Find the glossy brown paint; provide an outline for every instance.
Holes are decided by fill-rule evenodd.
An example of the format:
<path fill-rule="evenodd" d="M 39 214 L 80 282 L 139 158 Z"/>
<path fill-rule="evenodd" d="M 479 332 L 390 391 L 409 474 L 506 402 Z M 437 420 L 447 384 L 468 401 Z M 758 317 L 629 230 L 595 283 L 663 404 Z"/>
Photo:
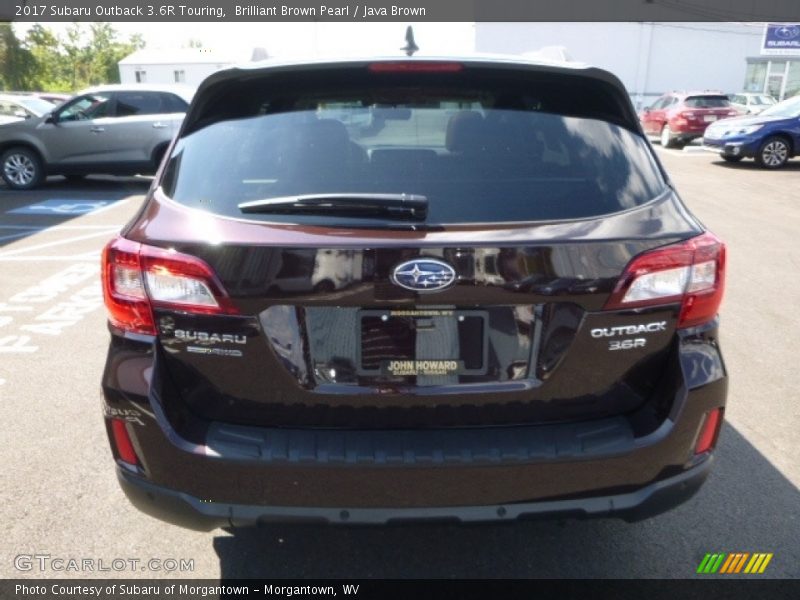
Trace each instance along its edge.
<path fill-rule="evenodd" d="M 238 315 L 197 315 L 178 310 L 155 309 L 156 336 L 133 335 L 114 329 L 103 379 L 107 419 L 124 417 L 141 465 L 118 463 L 124 490 L 139 508 L 160 518 L 194 527 L 251 524 L 270 518 L 320 518 L 341 523 L 365 508 L 379 510 L 363 520 L 382 523 L 413 507 L 415 518 L 438 514 L 471 520 L 503 517 L 516 504 L 586 499 L 577 511 L 605 514 L 617 510 L 615 494 L 634 493 L 663 482 L 677 490 L 671 504 L 687 499 L 706 475 L 711 456 L 693 454 L 694 442 L 706 412 L 725 405 L 727 375 L 719 348 L 716 319 L 693 329 L 677 329 L 679 304 L 610 312 L 604 306 L 626 265 L 641 252 L 700 235 L 704 230 L 672 190 L 636 208 L 596 218 L 525 223 L 424 225 L 392 222 L 381 228 L 292 224 L 270 222 L 269 215 L 238 219 L 182 206 L 162 193 L 159 175 L 141 211 L 122 232 L 130 240 L 202 258 L 218 275 Z M 402 339 L 390 352 L 429 359 L 469 358 L 471 367 L 438 375 L 397 375 L 382 371 L 364 349 L 382 335 L 374 321 L 395 311 L 413 314 L 393 334 Z M 395 267 L 417 257 L 437 258 L 454 268 L 456 282 L 437 293 L 420 293 L 393 284 Z M 185 133 L 196 125 L 216 93 L 237 82 L 284 70 L 337 69 L 334 64 L 226 70 L 204 82 L 182 128 Z M 596 70 L 538 66 L 549 74 L 594 79 L 622 103 L 619 118 L 633 132 L 639 127 L 622 85 L 612 75 Z M 659 324 L 624 352 L 611 349 L 615 329 L 653 324 Z M 455 333 L 452 320 L 461 314 L 481 319 L 486 330 Z M 448 316 L 437 321 L 414 311 L 444 311 Z M 439 339 L 422 344 L 431 330 L 440 331 Z M 496 68 L 522 69 L 519 63 L 502 64 Z M 447 347 L 452 356 L 430 355 Z M 364 325 L 372 327 L 365 345 Z"/>

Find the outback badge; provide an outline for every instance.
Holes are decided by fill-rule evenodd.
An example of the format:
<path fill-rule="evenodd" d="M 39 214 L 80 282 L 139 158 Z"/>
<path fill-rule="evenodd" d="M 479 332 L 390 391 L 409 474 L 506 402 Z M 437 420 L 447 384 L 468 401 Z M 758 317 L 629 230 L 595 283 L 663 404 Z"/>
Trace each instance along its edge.
<path fill-rule="evenodd" d="M 406 289 L 421 292 L 433 292 L 442 290 L 452 285 L 456 279 L 456 274 L 453 267 L 442 261 L 430 258 L 419 258 L 398 264 L 392 271 L 391 279 L 393 283 Z"/>

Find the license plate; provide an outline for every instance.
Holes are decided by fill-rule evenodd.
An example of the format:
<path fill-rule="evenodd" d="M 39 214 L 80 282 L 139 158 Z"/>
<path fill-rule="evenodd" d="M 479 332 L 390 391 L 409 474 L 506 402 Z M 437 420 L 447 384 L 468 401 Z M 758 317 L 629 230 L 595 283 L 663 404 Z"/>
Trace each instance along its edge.
<path fill-rule="evenodd" d="M 712 122 L 717 120 L 718 117 L 715 115 L 706 115 L 703 117 L 705 122 Z"/>
<path fill-rule="evenodd" d="M 445 309 L 409 309 L 361 310 L 359 318 L 359 345 L 358 368 L 361 375 L 389 377 L 405 377 L 463 375 L 482 375 L 487 373 L 488 351 L 488 313 L 484 311 Z"/>

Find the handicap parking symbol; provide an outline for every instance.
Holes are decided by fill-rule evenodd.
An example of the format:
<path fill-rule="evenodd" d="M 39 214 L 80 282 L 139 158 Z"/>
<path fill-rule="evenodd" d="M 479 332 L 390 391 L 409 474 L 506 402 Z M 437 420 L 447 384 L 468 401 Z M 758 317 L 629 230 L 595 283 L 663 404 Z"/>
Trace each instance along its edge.
<path fill-rule="evenodd" d="M 45 201 L 21 207 L 7 211 L 8 214 L 45 215 L 56 215 L 60 216 L 83 215 L 93 212 L 110 205 L 117 201 L 115 200 L 85 200 L 63 199 L 50 199 Z"/>

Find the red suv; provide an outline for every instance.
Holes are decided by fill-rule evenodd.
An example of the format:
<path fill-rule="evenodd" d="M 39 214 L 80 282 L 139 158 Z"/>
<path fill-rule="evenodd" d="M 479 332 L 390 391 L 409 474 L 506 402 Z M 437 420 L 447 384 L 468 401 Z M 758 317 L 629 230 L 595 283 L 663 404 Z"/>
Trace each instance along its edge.
<path fill-rule="evenodd" d="M 737 112 L 731 105 L 727 95 L 715 92 L 672 92 L 661 97 L 652 105 L 640 114 L 640 120 L 645 133 L 650 136 L 659 136 L 662 147 L 680 147 L 703 135 L 707 126 L 711 123 L 724 118 L 737 116 Z"/>

